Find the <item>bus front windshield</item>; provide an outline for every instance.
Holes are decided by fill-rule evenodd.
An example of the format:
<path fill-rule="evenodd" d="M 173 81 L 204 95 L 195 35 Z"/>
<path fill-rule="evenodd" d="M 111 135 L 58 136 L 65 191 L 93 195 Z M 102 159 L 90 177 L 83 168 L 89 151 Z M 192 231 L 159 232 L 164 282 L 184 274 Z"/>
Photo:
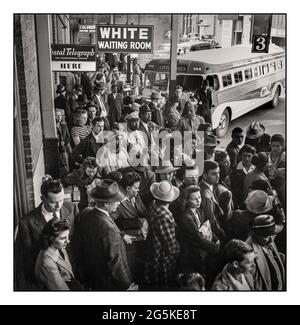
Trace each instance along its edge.
<path fill-rule="evenodd" d="M 167 91 L 168 85 L 168 74 L 164 73 L 153 72 L 151 71 L 146 71 L 145 74 L 145 88 L 148 88 L 153 89 L 159 91 Z"/>

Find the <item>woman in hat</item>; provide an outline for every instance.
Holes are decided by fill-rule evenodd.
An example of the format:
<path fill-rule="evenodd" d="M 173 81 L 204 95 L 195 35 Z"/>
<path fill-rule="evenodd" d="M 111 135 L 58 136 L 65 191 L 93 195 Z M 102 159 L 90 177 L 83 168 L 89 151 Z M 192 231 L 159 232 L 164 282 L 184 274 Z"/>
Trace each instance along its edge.
<path fill-rule="evenodd" d="M 252 156 L 252 163 L 255 167 L 255 169 L 251 172 L 246 175 L 244 182 L 244 198 L 246 198 L 250 190 L 252 183 L 257 180 L 263 180 L 268 186 L 270 193 L 273 189 L 269 179 L 267 178 L 266 174 L 268 170 L 269 161 L 269 157 L 267 153 L 263 152 L 260 152 Z"/>
<path fill-rule="evenodd" d="M 180 259 L 182 271 L 198 272 L 204 276 L 206 273 L 206 262 L 207 256 L 215 253 L 219 250 L 220 242 L 214 231 L 215 227 L 215 220 L 209 220 L 201 208 L 201 199 L 200 188 L 195 185 L 191 185 L 181 190 L 181 194 L 179 199 L 181 216 L 177 218 L 178 226 L 178 235 L 180 242 L 181 250 Z"/>
<path fill-rule="evenodd" d="M 179 167 L 175 168 L 172 164 L 171 161 L 164 161 L 164 164 L 161 166 L 157 167 L 156 171 L 155 169 L 155 174 L 157 174 L 159 178 L 159 181 L 167 180 L 173 183 L 173 180 L 175 172 L 179 169 Z M 173 185 L 175 185 L 174 183 Z"/>
<path fill-rule="evenodd" d="M 74 125 L 71 130 L 71 136 L 75 145 L 78 145 L 84 138 L 90 134 L 92 130 L 91 129 L 89 125 L 87 125 L 88 113 L 86 110 L 81 109 L 76 112 L 76 113 L 73 120 L 74 124 Z"/>
<path fill-rule="evenodd" d="M 45 226 L 42 231 L 40 238 L 41 249 L 38 256 L 35 266 L 35 276 L 43 289 L 52 290 L 66 290 L 64 291 L 73 290 L 82 290 L 81 284 L 74 277 L 74 275 L 67 252 L 65 249 L 69 241 L 69 235 L 70 229 L 67 220 L 61 220 L 53 217 Z"/>
<path fill-rule="evenodd" d="M 269 152 L 270 150 L 270 143 L 271 137 L 269 134 L 265 133 L 265 126 L 260 123 L 256 121 L 251 123 L 247 129 L 246 134 L 245 144 L 248 144 L 255 148 L 257 153 L 262 152 Z"/>
<path fill-rule="evenodd" d="M 176 224 L 172 214 L 169 209 L 169 204 L 179 197 L 179 189 L 175 187 L 168 181 L 165 180 L 158 183 L 156 182 L 151 185 L 150 190 L 154 198 L 154 200 L 150 208 L 150 217 L 149 224 L 150 228 L 148 240 L 149 253 L 149 258 L 146 267 L 146 282 L 151 289 L 170 289 L 176 287 L 177 260 L 180 248 L 175 235 Z"/>
<path fill-rule="evenodd" d="M 285 207 L 285 201 L 286 203 L 285 194 L 285 183 L 286 167 L 285 154 L 286 156 L 285 149 L 285 144 L 284 137 L 279 134 L 274 134 L 271 139 L 271 151 L 269 155 L 268 175 L 270 180 L 273 187 L 277 192 L 280 200 L 283 206 Z"/>

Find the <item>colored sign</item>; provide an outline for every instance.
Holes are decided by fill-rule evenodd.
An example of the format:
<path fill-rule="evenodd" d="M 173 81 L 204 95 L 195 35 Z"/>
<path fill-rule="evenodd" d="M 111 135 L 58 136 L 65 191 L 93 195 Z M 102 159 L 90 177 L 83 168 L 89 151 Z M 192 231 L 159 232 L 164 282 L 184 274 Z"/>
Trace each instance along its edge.
<path fill-rule="evenodd" d="M 104 52 L 110 52 L 135 53 L 153 53 L 153 26 L 146 25 L 148 26 L 122 25 L 97 25 L 97 38 L 98 50 Z"/>
<path fill-rule="evenodd" d="M 270 36 L 268 35 L 253 35 L 252 46 L 252 53 L 268 53 L 269 51 Z"/>
<path fill-rule="evenodd" d="M 96 60 L 95 45 L 62 44 L 52 44 L 51 47 L 52 71 L 96 71 Z"/>
<path fill-rule="evenodd" d="M 95 33 L 96 31 L 96 25 L 79 25 L 79 32 L 84 32 Z"/>

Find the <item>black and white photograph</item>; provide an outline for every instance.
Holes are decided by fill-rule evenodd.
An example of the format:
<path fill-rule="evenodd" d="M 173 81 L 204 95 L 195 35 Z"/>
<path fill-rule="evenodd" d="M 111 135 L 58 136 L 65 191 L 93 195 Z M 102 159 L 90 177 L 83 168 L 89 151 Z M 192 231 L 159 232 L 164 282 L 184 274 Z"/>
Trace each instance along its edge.
<path fill-rule="evenodd" d="M 137 292 L 168 291 L 246 291 L 283 292 L 287 291 L 286 170 L 286 113 L 286 35 L 287 13 L 194 13 L 173 13 L 168 13 L 67 13 L 13 13 L 13 264 L 13 291 L 83 291 L 98 292 L 133 291 Z"/>

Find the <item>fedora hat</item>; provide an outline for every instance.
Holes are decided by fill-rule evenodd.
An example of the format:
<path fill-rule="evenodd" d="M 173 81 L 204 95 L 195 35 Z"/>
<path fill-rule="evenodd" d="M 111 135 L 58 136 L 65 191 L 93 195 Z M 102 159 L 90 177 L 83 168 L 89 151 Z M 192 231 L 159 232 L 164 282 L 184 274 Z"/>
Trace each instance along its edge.
<path fill-rule="evenodd" d="M 151 112 L 151 111 L 150 107 L 146 104 L 142 105 L 139 109 L 140 114 L 144 114 L 150 112 Z"/>
<path fill-rule="evenodd" d="M 167 174 L 175 171 L 179 169 L 179 167 L 174 167 L 172 163 L 170 162 L 172 161 L 163 161 L 164 165 L 162 166 L 158 166 L 156 170 L 155 169 L 155 173 L 160 174 Z"/>
<path fill-rule="evenodd" d="M 61 93 L 65 91 L 65 87 L 61 84 L 58 84 L 57 86 L 56 93 Z"/>
<path fill-rule="evenodd" d="M 273 206 L 273 202 L 272 197 L 268 195 L 268 194 L 261 190 L 254 190 L 249 193 L 245 201 L 246 206 L 248 210 L 256 214 L 260 214 L 265 213 L 271 210 Z"/>
<path fill-rule="evenodd" d="M 252 122 L 248 127 L 246 133 L 246 137 L 250 139 L 256 139 L 263 135 L 265 131 L 265 127 L 260 123 L 256 121 L 254 122 Z"/>
<path fill-rule="evenodd" d="M 124 120 L 126 121 L 135 120 L 140 120 L 139 115 L 140 114 L 136 111 L 135 111 L 131 113 L 126 116 Z"/>
<path fill-rule="evenodd" d="M 258 235 L 265 236 L 273 235 L 277 233 L 279 231 L 276 231 L 276 226 L 274 218 L 272 215 L 260 215 L 255 217 L 252 223 L 251 230 Z"/>
<path fill-rule="evenodd" d="M 139 112 L 141 105 L 135 102 L 131 105 L 131 109 L 136 112 Z"/>
<path fill-rule="evenodd" d="M 162 97 L 160 92 L 152 92 L 151 97 L 151 99 L 160 99 L 164 98 L 163 95 Z"/>
<path fill-rule="evenodd" d="M 155 182 L 150 186 L 150 190 L 154 198 L 166 202 L 171 202 L 175 200 L 179 197 L 180 192 L 178 188 L 172 185 L 172 183 L 166 180 L 159 182 Z"/>
<path fill-rule="evenodd" d="M 118 184 L 114 181 L 110 179 L 104 179 L 101 183 L 97 184 L 97 186 L 91 190 L 90 195 L 91 198 L 97 201 L 108 202 L 113 203 L 111 202 L 116 202 L 121 201 L 125 198 L 123 194 L 120 191 Z"/>
<path fill-rule="evenodd" d="M 215 135 L 206 135 L 204 139 L 204 146 L 211 147 L 216 147 L 220 142 Z"/>

